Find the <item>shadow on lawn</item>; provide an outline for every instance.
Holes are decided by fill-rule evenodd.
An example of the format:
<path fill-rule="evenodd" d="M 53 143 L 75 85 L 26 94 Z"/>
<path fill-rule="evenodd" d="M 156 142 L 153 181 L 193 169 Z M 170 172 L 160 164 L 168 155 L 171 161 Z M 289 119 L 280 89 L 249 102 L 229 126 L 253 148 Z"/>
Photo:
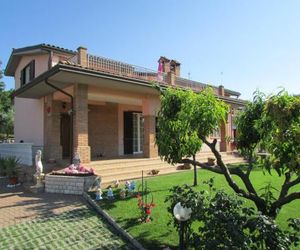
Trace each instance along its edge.
<path fill-rule="evenodd" d="M 168 247 L 174 250 L 178 249 L 178 246 L 176 245 L 170 245 L 163 241 L 161 241 L 151 238 L 152 233 L 150 232 L 143 232 L 134 238 L 139 242 L 148 250 L 155 250 L 162 249 L 166 247 Z M 164 237 L 167 238 L 169 234 L 165 234 L 160 237 Z"/>

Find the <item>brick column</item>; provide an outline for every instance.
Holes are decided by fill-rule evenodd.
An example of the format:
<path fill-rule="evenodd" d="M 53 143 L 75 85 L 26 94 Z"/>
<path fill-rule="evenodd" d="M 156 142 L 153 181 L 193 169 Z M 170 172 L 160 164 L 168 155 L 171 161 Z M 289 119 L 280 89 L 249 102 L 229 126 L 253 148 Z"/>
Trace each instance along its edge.
<path fill-rule="evenodd" d="M 74 122 L 73 126 L 74 130 L 74 153 L 79 153 L 80 157 L 82 163 L 86 163 L 90 162 L 91 155 L 90 150 L 88 143 L 88 85 L 76 84 L 74 86 Z"/>
<path fill-rule="evenodd" d="M 144 151 L 144 156 L 150 158 L 157 157 L 158 155 L 158 150 L 156 145 L 155 144 L 155 134 L 156 130 L 155 125 L 156 127 L 156 121 L 155 116 L 151 115 L 145 115 L 144 118 L 144 146 L 143 153 Z"/>
<path fill-rule="evenodd" d="M 226 140 L 226 136 L 230 136 L 228 134 L 228 123 L 226 122 L 227 123 L 222 122 L 220 130 L 221 138 L 220 147 L 220 151 L 222 152 L 226 152 L 228 151 L 230 147 L 229 148 L 229 144 Z"/>
<path fill-rule="evenodd" d="M 45 98 L 44 113 L 45 124 L 44 127 L 44 136 L 45 140 L 44 151 L 44 156 L 46 160 L 53 159 L 58 160 L 62 159 L 62 149 L 60 141 L 60 116 L 61 102 L 53 100 L 53 94 L 50 95 L 49 95 Z"/>

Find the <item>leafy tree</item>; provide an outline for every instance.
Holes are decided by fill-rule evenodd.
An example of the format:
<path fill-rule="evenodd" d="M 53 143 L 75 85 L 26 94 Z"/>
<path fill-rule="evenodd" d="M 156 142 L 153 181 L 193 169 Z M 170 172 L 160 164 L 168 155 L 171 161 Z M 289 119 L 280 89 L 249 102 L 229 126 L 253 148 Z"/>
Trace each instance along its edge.
<path fill-rule="evenodd" d="M 11 100 L 12 90 L 5 91 L 5 85 L 3 81 L 2 80 L 3 76 L 3 72 L 4 71 L 0 70 L 0 133 L 5 133 L 7 138 L 10 134 L 13 134 L 13 121 L 14 113 Z M 1 67 L 1 63 L 0 61 L 0 65 Z"/>
<path fill-rule="evenodd" d="M 208 88 L 199 94 L 197 94 L 190 90 L 186 91 L 175 89 L 168 89 L 162 92 L 161 101 L 161 108 L 158 115 L 158 125 L 159 131 L 156 141 L 158 145 L 159 153 L 166 161 L 173 164 L 180 162 L 183 157 L 193 157 L 194 173 L 194 185 L 197 185 L 197 165 L 195 164 L 196 160 L 196 154 L 201 148 L 203 142 L 199 136 L 200 135 L 205 137 L 212 133 L 221 121 L 225 119 L 227 107 L 224 103 L 217 100 L 214 96 L 212 89 Z"/>
<path fill-rule="evenodd" d="M 254 101 L 246 106 L 245 110 L 239 117 L 237 123 L 238 144 L 241 151 L 253 158 L 258 146 L 265 148 L 270 155 L 263 162 L 263 167 L 271 173 L 272 168 L 286 177 L 278 196 L 267 194 L 260 195 L 251 182 L 250 175 L 253 169 L 252 161 L 246 169 L 240 167 L 230 168 L 225 164 L 216 146 L 217 140 L 209 141 L 207 138 L 226 116 L 227 106 L 215 96 L 211 90 L 207 89 L 199 93 L 192 93 L 184 94 L 185 91 L 176 89 L 162 90 L 161 104 L 162 108 L 158 116 L 158 125 L 159 133 L 157 137 L 157 143 L 161 157 L 171 163 L 188 163 L 224 176 L 229 186 L 242 197 L 251 200 L 262 214 L 275 218 L 283 205 L 300 198 L 300 192 L 289 193 L 290 188 L 300 183 L 300 161 L 299 157 L 300 147 L 300 97 L 291 96 L 284 92 L 265 98 L 260 94 L 255 96 Z M 216 158 L 216 165 L 212 166 L 202 163 L 190 158 L 201 146 L 203 142 L 208 146 Z M 240 178 L 244 185 L 238 185 L 232 175 Z M 272 192 L 275 190 L 269 187 L 267 192 Z M 193 99 L 186 101 L 186 97 Z"/>
<path fill-rule="evenodd" d="M 210 185 L 210 192 L 202 190 L 196 191 L 186 185 L 173 187 L 170 191 L 171 194 L 165 200 L 170 203 L 168 210 L 172 218 L 170 221 L 178 231 L 179 227 L 177 220 L 172 215 L 174 205 L 179 201 L 184 206 L 192 209 L 191 219 L 186 222 L 185 231 L 185 238 L 188 245 L 186 248 L 191 247 L 195 249 L 258 249 L 288 250 L 292 245 L 297 246 L 300 239 L 299 235 L 300 231 L 299 223 L 300 219 L 289 219 L 289 230 L 283 230 L 278 227 L 273 219 L 269 217 L 257 212 L 252 208 L 245 207 L 244 202 L 236 195 L 230 195 L 222 190 L 215 191 L 213 181 L 211 178 L 206 184 Z M 193 230 L 197 227 L 192 226 L 195 222 L 199 231 Z"/>
<path fill-rule="evenodd" d="M 3 81 L 2 82 L 3 74 L 3 70 L 1 68 L 2 63 L 0 60 L 0 92 L 4 91 L 5 87 L 5 85 Z"/>

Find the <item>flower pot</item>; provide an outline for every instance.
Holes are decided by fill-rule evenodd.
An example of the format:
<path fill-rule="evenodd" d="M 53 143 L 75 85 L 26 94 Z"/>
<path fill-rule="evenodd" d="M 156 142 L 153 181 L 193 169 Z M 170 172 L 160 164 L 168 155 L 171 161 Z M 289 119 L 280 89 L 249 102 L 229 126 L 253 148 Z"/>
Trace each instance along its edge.
<path fill-rule="evenodd" d="M 12 185 L 16 185 L 18 182 L 18 177 L 10 177 L 9 180 L 9 184 Z"/>
<path fill-rule="evenodd" d="M 210 166 L 214 166 L 215 164 L 215 159 L 213 158 L 208 158 L 208 165 Z"/>

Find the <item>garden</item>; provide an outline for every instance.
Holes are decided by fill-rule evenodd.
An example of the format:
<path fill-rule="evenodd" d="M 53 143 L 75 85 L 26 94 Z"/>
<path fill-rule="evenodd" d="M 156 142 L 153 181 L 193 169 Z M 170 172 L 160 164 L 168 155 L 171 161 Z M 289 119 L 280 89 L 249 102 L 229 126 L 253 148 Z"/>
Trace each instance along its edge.
<path fill-rule="evenodd" d="M 124 197 L 124 189 L 109 189 L 108 199 L 98 201 L 99 206 L 105 210 L 125 229 L 148 249 L 177 249 L 180 237 L 179 249 L 297 249 L 300 239 L 300 220 L 299 214 L 300 196 L 298 184 L 300 183 L 300 98 L 281 90 L 277 95 L 266 96 L 259 92 L 255 93 L 253 101 L 248 103 L 238 115 L 235 122 L 237 126 L 237 135 L 236 142 L 239 152 L 248 160 L 248 164 L 231 166 L 225 164 L 216 146 L 217 139 L 211 141 L 207 139 L 220 124 L 228 119 L 229 107 L 215 96 L 212 90 L 208 88 L 199 93 L 168 88 L 161 91 L 161 108 L 158 114 L 157 125 L 158 130 L 156 140 L 160 156 L 170 164 L 180 163 L 189 164 L 194 167 L 194 171 L 158 177 L 142 182 L 144 192 L 140 192 L 141 183 L 137 182 L 137 194 L 126 184 L 128 196 Z M 209 147 L 216 160 L 216 164 L 200 163 L 194 157 L 204 144 Z"/>
<path fill-rule="evenodd" d="M 152 193 L 155 206 L 151 210 L 151 215 L 152 221 L 149 223 L 142 223 L 138 221 L 141 217 L 136 196 L 130 196 L 124 199 L 120 199 L 119 194 L 120 188 L 114 189 L 115 200 L 104 199 L 96 203 L 110 215 L 114 218 L 119 225 L 127 231 L 147 249 L 161 249 L 167 246 L 172 249 L 176 249 L 179 240 L 177 231 L 169 222 L 173 220 L 173 215 L 167 211 L 171 203 L 165 202 L 166 197 L 171 194 L 169 190 L 176 185 L 181 186 L 185 184 L 193 185 L 193 171 L 178 173 L 146 179 L 149 189 Z M 199 169 L 198 172 L 198 180 L 200 184 L 196 187 L 193 187 L 194 190 L 204 190 L 209 191 L 209 186 L 202 183 L 214 176 L 215 188 L 222 189 L 230 194 L 234 194 L 227 185 L 223 176 Z M 283 177 L 277 177 L 275 173 L 271 176 L 259 170 L 254 170 L 251 178 L 255 186 L 261 189 L 272 181 L 274 188 L 279 189 L 282 183 Z M 283 228 L 287 228 L 288 224 L 287 220 L 289 217 L 300 218 L 300 202 L 299 200 L 284 207 L 275 221 Z M 244 206 L 253 207 L 252 202 L 246 201 Z M 141 185 L 141 181 L 137 181 L 137 188 Z M 197 226 L 196 222 L 194 226 L 196 231 Z M 264 194 L 263 189 L 260 194 Z M 276 191 L 274 195 L 279 194 Z M 94 194 L 90 195 L 95 198 Z"/>

